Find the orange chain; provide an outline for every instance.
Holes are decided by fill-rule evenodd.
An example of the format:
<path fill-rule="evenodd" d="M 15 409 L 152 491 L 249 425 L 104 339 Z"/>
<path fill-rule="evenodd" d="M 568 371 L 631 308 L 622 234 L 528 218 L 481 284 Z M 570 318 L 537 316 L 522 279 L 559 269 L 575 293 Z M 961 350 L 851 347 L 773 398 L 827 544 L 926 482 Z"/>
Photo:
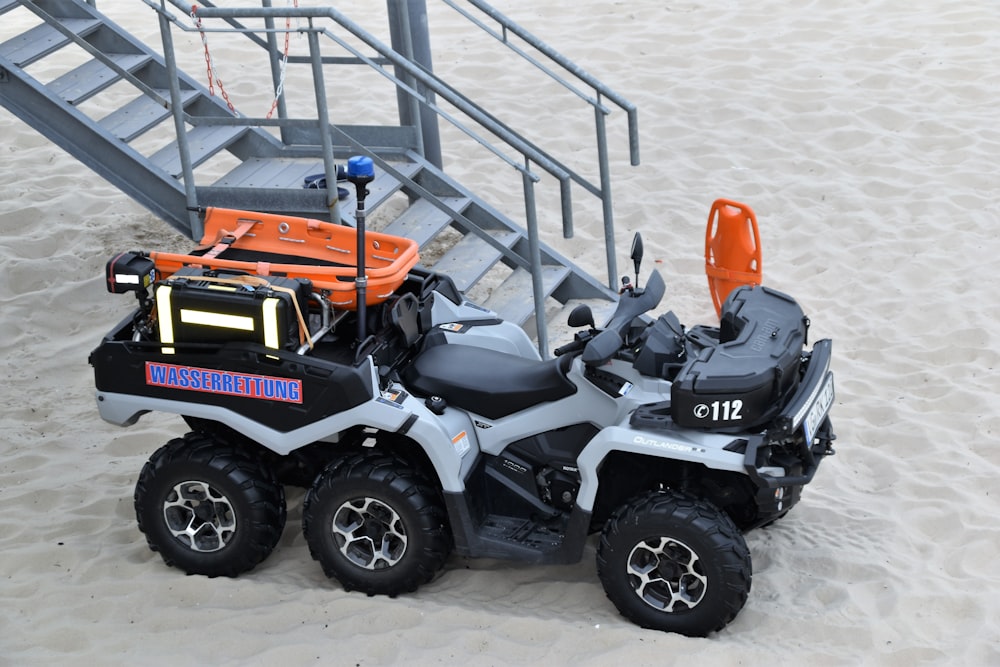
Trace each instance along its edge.
<path fill-rule="evenodd" d="M 211 96 L 215 96 L 215 87 L 218 86 L 219 91 L 229 110 L 235 115 L 239 115 L 225 88 L 214 62 L 209 47 L 207 35 L 201 19 L 197 14 L 198 5 L 192 5 L 190 15 L 199 33 L 203 46 L 206 65 L 209 92 Z M 283 91 L 286 70 L 290 48 L 291 17 L 286 17 L 283 56 L 281 64 L 281 74 L 274 98 L 266 115 L 267 120 L 271 118 L 278 104 L 279 99 Z M 299 5 L 297 0 L 293 0 L 292 4 L 296 9 Z"/>

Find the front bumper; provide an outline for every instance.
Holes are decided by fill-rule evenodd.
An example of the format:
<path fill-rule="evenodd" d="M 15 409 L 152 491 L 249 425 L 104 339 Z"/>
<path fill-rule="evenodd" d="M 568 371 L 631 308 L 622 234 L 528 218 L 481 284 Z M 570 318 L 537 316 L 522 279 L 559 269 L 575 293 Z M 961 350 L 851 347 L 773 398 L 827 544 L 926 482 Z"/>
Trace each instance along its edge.
<path fill-rule="evenodd" d="M 830 369 L 832 342 L 825 338 L 814 345 L 805 374 L 795 394 L 767 432 L 749 437 L 745 451 L 744 466 L 749 477 L 760 490 L 775 490 L 790 487 L 801 487 L 811 482 L 823 458 L 834 453 L 831 445 L 835 437 L 828 414 L 833 401 L 833 375 Z M 792 456 L 795 462 L 789 464 L 776 459 L 774 463 L 786 472 L 782 476 L 761 472 L 760 468 L 772 468 L 770 458 L 779 459 L 772 452 L 780 444 L 783 457 Z M 791 453 L 787 443 L 791 443 Z"/>

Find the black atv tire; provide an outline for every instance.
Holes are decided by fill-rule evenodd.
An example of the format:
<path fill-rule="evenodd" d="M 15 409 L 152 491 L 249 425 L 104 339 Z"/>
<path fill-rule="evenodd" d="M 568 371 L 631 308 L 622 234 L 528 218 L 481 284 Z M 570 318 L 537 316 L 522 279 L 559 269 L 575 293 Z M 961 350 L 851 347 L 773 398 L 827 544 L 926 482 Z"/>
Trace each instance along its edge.
<path fill-rule="evenodd" d="M 134 505 L 139 528 L 145 535 L 150 549 L 160 554 L 165 563 L 191 574 L 234 577 L 255 567 L 271 553 L 280 539 L 287 518 L 284 490 L 268 467 L 245 452 L 202 433 L 193 432 L 169 442 L 153 454 L 143 468 L 135 488 Z"/>
<path fill-rule="evenodd" d="M 425 477 L 394 456 L 374 451 L 349 456 L 332 463 L 317 477 L 303 502 L 303 529 L 312 557 L 320 563 L 326 575 L 340 582 L 346 591 L 358 590 L 370 595 L 395 595 L 414 591 L 421 585 L 430 581 L 443 566 L 451 549 L 451 540 L 446 523 L 446 515 L 438 495 Z"/>
<path fill-rule="evenodd" d="M 623 616 L 642 627 L 692 636 L 705 636 L 726 626 L 744 606 L 751 588 L 752 568 L 749 550 L 740 531 L 728 516 L 706 501 L 679 492 L 670 491 L 645 494 L 622 506 L 609 519 L 603 529 L 597 553 L 598 574 L 607 595 Z"/>

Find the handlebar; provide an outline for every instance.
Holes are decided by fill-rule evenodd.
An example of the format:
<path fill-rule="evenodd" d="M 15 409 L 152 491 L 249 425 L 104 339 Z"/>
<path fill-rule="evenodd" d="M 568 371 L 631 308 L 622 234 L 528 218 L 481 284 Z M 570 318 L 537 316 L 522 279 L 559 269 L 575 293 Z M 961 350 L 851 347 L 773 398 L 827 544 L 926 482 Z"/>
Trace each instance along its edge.
<path fill-rule="evenodd" d="M 587 344 L 593 336 L 590 332 L 586 333 L 579 333 L 568 343 L 562 345 L 551 351 L 555 356 L 560 357 L 566 354 L 572 354 L 582 352 L 583 348 L 587 347 Z"/>
<path fill-rule="evenodd" d="M 587 340 L 583 339 L 576 339 L 568 343 L 553 350 L 554 356 L 561 356 L 567 354 L 579 352 L 583 350 L 586 344 Z"/>

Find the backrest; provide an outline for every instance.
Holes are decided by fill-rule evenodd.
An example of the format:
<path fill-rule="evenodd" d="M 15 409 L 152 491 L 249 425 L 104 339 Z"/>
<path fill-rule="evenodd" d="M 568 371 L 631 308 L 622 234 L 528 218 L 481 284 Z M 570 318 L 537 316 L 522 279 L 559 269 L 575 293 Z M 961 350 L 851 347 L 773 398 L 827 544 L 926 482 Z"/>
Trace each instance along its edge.
<path fill-rule="evenodd" d="M 412 294 L 407 293 L 401 296 L 392 307 L 390 313 L 390 322 L 400 334 L 407 347 L 414 345 L 419 339 L 421 333 L 419 323 L 419 304 L 417 298 Z"/>

